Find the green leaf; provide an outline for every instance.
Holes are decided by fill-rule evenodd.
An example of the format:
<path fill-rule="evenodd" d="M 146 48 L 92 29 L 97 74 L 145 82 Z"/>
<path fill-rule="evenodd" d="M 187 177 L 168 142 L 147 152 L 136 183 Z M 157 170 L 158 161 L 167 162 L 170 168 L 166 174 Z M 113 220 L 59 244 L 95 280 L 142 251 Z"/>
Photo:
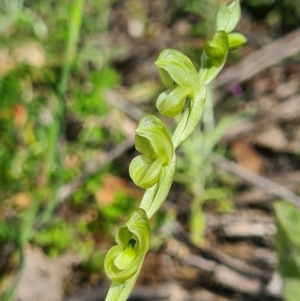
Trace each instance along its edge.
<path fill-rule="evenodd" d="M 284 278 L 284 300 L 287 301 L 299 301 L 300 295 L 300 279 L 298 278 Z"/>
<path fill-rule="evenodd" d="M 291 204 L 284 201 L 275 203 L 275 213 L 277 229 L 276 242 L 276 247 L 279 261 L 278 268 L 283 278 L 284 296 L 286 301 L 295 301 L 299 300 L 300 294 L 300 219 L 300 211 Z"/>
<path fill-rule="evenodd" d="M 191 214 L 189 222 L 190 228 L 190 236 L 191 240 L 194 244 L 199 246 L 203 241 L 206 227 L 206 218 L 204 213 L 201 207 L 202 203 L 199 197 L 196 197 L 196 198 L 192 200 L 191 209 Z"/>
<path fill-rule="evenodd" d="M 295 208 L 295 206 L 288 202 L 279 202 L 275 204 L 275 209 L 278 227 L 279 225 L 284 231 L 292 243 L 300 248 L 300 212 L 299 210 Z"/>

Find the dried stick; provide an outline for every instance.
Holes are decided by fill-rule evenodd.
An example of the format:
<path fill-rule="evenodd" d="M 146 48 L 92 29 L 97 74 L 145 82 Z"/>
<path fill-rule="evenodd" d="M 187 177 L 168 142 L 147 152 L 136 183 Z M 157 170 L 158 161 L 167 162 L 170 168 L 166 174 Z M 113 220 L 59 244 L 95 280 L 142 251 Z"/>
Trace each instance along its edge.
<path fill-rule="evenodd" d="M 285 199 L 293 204 L 300 209 L 300 197 L 291 191 L 276 183 L 268 179 L 258 175 L 252 172 L 247 170 L 239 165 L 218 155 L 214 155 L 213 160 L 216 165 L 234 174 L 248 182 L 272 194 L 281 198 Z"/>

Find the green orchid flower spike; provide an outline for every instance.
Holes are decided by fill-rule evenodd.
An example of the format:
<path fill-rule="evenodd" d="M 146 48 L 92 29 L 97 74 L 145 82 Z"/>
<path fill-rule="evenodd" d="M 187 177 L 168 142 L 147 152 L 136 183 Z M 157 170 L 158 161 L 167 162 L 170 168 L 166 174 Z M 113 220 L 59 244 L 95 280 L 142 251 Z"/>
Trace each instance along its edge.
<path fill-rule="evenodd" d="M 216 32 L 205 45 L 201 58 L 201 67 L 198 71 L 190 59 L 182 53 L 174 49 L 166 49 L 162 51 L 155 63 L 157 67 L 163 83 L 167 89 L 159 95 L 156 104 L 158 111 L 163 115 L 170 118 L 177 117 L 179 121 L 172 135 L 170 135 L 164 122 L 154 115 L 148 114 L 141 118 L 136 130 L 135 141 L 135 147 L 141 154 L 134 158 L 129 167 L 129 174 L 136 185 L 146 190 L 140 204 L 140 208 L 135 211 L 125 225 L 121 226 L 115 237 L 117 245 L 112 247 L 108 252 L 105 261 L 105 268 L 107 276 L 111 279 L 112 283 L 106 298 L 107 301 L 124 301 L 128 298 L 140 272 L 144 258 L 150 246 L 150 233 L 149 220 L 160 208 L 166 199 L 172 184 L 176 167 L 176 158 L 175 151 L 179 145 L 185 141 L 200 124 L 206 99 L 207 86 L 221 71 L 226 61 L 229 51 L 238 48 L 246 42 L 246 38 L 242 34 L 232 32 L 240 17 L 241 12 L 239 2 L 235 1 L 228 5 L 221 5 L 216 15 Z"/>
<path fill-rule="evenodd" d="M 136 149 L 143 154 L 138 156 L 132 160 L 129 169 L 129 174 L 136 185 L 142 188 L 150 188 L 159 181 L 160 176 L 163 166 L 167 166 L 171 163 L 174 153 L 173 145 L 165 124 L 156 116 L 148 114 L 141 119 L 136 130 L 135 143 Z"/>

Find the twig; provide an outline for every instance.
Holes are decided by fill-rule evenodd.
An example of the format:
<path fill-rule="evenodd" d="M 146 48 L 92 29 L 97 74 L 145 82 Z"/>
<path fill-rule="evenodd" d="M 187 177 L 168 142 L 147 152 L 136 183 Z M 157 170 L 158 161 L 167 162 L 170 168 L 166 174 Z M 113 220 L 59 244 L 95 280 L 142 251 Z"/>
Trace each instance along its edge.
<path fill-rule="evenodd" d="M 220 75 L 215 82 L 215 87 L 220 87 L 229 84 L 233 82 L 242 82 L 249 79 L 260 72 L 278 63 L 282 60 L 287 58 L 299 52 L 300 50 L 300 29 L 298 29 L 290 33 L 279 39 L 250 54 L 244 59 L 239 63 L 225 70 Z"/>
<path fill-rule="evenodd" d="M 250 120 L 246 120 L 232 125 L 225 133 L 222 138 L 222 141 L 229 142 L 238 138 L 246 135 L 250 133 L 261 132 L 261 128 L 266 126 L 266 124 L 270 124 L 286 122 L 298 122 L 300 114 L 300 93 L 297 93 L 289 98 L 273 107 L 266 112 L 262 112 Z M 285 144 L 281 145 L 282 150 L 286 151 L 297 152 L 298 144 L 292 141 L 297 139 L 295 139 L 291 139 Z M 300 89 L 300 83 L 299 86 Z"/>
<path fill-rule="evenodd" d="M 230 267 L 212 260 L 206 259 L 200 256 L 192 255 L 188 255 L 183 261 L 185 265 L 197 268 L 202 272 L 203 276 L 222 287 L 241 293 L 245 294 L 258 295 L 263 287 L 263 281 L 256 275 L 254 277 L 238 271 Z"/>
<path fill-rule="evenodd" d="M 134 105 L 127 101 L 118 93 L 114 91 L 110 90 L 106 92 L 105 96 L 108 103 L 118 108 L 123 112 L 127 114 L 127 115 L 135 121 L 138 122 L 145 113 Z"/>
<path fill-rule="evenodd" d="M 300 197 L 291 191 L 276 183 L 272 181 L 247 170 L 239 165 L 218 155 L 214 155 L 213 158 L 214 163 L 220 167 L 234 174 L 248 182 L 276 196 L 280 197 L 289 201 L 293 204 L 300 209 Z"/>

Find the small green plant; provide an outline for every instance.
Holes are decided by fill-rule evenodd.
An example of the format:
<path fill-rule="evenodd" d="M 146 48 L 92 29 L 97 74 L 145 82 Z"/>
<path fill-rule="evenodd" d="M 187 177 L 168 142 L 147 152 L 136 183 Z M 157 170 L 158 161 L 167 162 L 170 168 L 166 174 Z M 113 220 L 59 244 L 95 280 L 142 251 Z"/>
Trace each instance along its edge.
<path fill-rule="evenodd" d="M 191 242 L 198 246 L 204 241 L 204 237 L 206 221 L 204 212 L 202 210 L 203 205 L 207 204 L 212 205 L 221 213 L 227 213 L 234 209 L 234 204 L 231 198 L 233 188 L 224 187 L 220 186 L 220 176 L 214 172 L 213 163 L 213 158 L 216 148 L 224 133 L 231 125 L 247 118 L 248 113 L 244 112 L 231 116 L 224 116 L 215 122 L 213 107 L 213 87 L 209 84 L 204 112 L 204 116 L 202 122 L 202 126 L 197 128 L 186 142 L 181 146 L 181 155 L 177 160 L 177 171 L 174 180 L 184 185 L 192 196 L 189 217 L 189 229 Z"/>
<path fill-rule="evenodd" d="M 299 300 L 300 292 L 300 214 L 299 210 L 295 208 L 295 206 L 287 202 L 282 201 L 275 204 L 275 214 L 277 231 L 276 240 L 276 245 L 278 260 L 278 265 L 279 271 L 283 279 L 283 295 L 285 301 L 295 301 Z"/>
<path fill-rule="evenodd" d="M 44 228 L 35 234 L 33 241 L 40 246 L 46 249 L 49 256 L 54 257 L 62 253 L 68 249 L 72 243 L 74 238 L 72 231 L 72 227 L 66 223 L 60 220 L 59 219 L 56 223 Z"/>
<path fill-rule="evenodd" d="M 149 114 L 142 117 L 136 130 L 135 143 L 136 149 L 142 154 L 133 159 L 129 168 L 130 175 L 136 185 L 146 189 L 139 208 L 135 210 L 129 219 L 118 231 L 115 238 L 117 244 L 108 251 L 104 262 L 106 273 L 112 282 L 106 300 L 126 300 L 131 293 L 140 271 L 146 254 L 149 250 L 151 237 L 149 220 L 158 210 L 167 197 L 172 184 L 176 166 L 176 156 L 175 151 L 193 132 L 200 123 L 205 104 L 207 92 L 207 87 L 223 68 L 229 51 L 238 48 L 246 42 L 246 38 L 242 34 L 232 32 L 240 18 L 240 6 L 237 0 L 228 5 L 222 4 L 216 13 L 215 34 L 206 44 L 201 57 L 201 66 L 199 73 L 189 58 L 177 50 L 171 49 L 163 50 L 155 63 L 161 76 L 162 81 L 168 89 L 159 95 L 156 105 L 160 113 L 167 117 L 175 117 L 181 114 L 180 119 L 171 137 L 164 122 L 154 115 Z"/>

